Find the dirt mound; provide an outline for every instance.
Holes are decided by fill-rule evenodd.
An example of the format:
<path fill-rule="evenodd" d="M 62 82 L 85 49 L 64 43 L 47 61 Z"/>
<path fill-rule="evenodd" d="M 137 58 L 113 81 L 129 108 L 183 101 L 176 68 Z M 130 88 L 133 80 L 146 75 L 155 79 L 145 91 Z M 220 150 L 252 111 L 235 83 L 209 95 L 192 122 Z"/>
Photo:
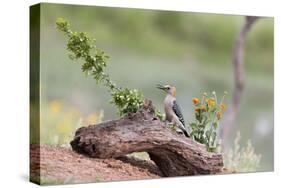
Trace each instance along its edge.
<path fill-rule="evenodd" d="M 30 145 L 30 155 L 31 159 L 30 163 L 31 179 L 37 183 L 46 184 L 76 183 L 87 182 L 115 181 L 120 180 L 130 180 L 143 179 L 160 178 L 161 173 L 155 164 L 151 161 L 142 160 L 132 157 L 124 157 L 117 159 L 97 159 L 91 158 L 75 153 L 71 149 L 62 147 L 56 147 L 45 145 Z"/>

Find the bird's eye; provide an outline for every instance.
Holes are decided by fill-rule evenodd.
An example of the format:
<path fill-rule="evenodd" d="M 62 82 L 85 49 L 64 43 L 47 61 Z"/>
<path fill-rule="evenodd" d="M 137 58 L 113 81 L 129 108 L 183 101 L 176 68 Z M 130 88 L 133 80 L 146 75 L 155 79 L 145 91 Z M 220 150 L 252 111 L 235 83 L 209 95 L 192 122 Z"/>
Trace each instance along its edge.
<path fill-rule="evenodd" d="M 167 87 L 168 90 L 170 90 L 170 87 Z"/>

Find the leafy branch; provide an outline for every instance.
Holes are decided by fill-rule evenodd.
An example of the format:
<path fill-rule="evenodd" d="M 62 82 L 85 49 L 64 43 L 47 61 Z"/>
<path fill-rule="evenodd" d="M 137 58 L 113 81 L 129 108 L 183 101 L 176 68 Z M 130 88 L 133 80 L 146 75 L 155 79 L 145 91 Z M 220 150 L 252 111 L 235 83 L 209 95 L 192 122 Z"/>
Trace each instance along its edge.
<path fill-rule="evenodd" d="M 124 115 L 130 112 L 136 112 L 143 104 L 143 94 L 136 89 L 132 89 L 117 87 L 111 80 L 109 76 L 105 71 L 109 57 L 102 49 L 97 48 L 95 39 L 88 36 L 88 34 L 84 32 L 78 32 L 70 30 L 70 25 L 67 21 L 62 18 L 57 18 L 56 25 L 59 30 L 66 34 L 68 38 L 67 49 L 70 53 L 69 56 L 72 60 L 76 60 L 80 59 L 84 61 L 83 62 L 81 68 L 84 73 L 91 76 L 96 80 L 97 84 L 103 84 L 109 91 L 112 97 L 110 102 L 115 105 L 118 109 L 120 116 Z"/>

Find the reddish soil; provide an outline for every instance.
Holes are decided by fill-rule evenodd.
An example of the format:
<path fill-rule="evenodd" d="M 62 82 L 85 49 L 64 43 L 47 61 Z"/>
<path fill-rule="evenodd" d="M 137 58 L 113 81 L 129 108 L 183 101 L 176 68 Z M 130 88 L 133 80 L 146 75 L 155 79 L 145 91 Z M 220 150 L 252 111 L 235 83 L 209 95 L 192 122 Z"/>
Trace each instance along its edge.
<path fill-rule="evenodd" d="M 75 153 L 70 148 L 47 146 L 49 145 L 31 145 L 30 148 L 31 165 L 30 163 L 31 179 L 38 182 L 38 181 L 42 184 L 49 184 L 72 183 L 93 182 L 110 181 L 125 180 L 148 179 L 157 178 L 161 177 L 161 173 L 152 161 L 141 160 L 133 157 L 123 157 L 119 159 L 101 159 L 91 158 Z"/>

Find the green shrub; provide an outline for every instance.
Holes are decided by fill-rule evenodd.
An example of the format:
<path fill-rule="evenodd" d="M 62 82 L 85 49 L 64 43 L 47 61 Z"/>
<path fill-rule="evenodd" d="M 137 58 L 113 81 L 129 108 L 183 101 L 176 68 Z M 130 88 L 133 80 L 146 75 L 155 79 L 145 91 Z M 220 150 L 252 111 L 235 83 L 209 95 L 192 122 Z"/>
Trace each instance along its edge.
<path fill-rule="evenodd" d="M 240 132 L 237 132 L 237 134 L 234 142 L 234 146 L 230 150 L 225 152 L 224 157 L 224 164 L 227 169 L 231 171 L 238 172 L 255 172 L 259 166 L 260 165 L 261 155 L 255 153 L 255 150 L 250 140 L 247 141 L 247 145 L 245 147 L 241 147 L 240 145 L 240 141 L 241 137 Z"/>

